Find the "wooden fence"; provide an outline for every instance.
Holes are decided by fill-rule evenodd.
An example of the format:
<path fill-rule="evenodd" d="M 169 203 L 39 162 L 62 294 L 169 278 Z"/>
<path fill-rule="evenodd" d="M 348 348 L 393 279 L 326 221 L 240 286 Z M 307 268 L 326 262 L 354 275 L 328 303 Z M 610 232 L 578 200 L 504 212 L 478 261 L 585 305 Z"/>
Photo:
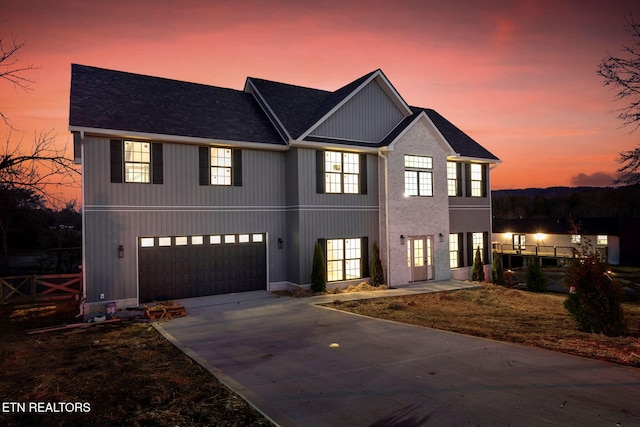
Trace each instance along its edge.
<path fill-rule="evenodd" d="M 75 273 L 73 274 L 59 274 L 45 275 L 13 276 L 0 278 L 0 304 L 58 300 L 65 299 L 78 299 L 82 294 L 82 273 Z"/>

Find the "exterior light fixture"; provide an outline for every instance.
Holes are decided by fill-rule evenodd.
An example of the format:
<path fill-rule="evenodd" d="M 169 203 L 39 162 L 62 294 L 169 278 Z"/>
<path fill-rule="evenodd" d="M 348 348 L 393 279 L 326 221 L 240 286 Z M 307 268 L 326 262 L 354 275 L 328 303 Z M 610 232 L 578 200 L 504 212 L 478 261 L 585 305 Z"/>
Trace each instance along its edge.
<path fill-rule="evenodd" d="M 535 237 L 537 241 L 541 241 L 545 239 L 546 237 L 547 236 L 543 233 L 537 233 L 536 232 Z"/>
<path fill-rule="evenodd" d="M 120 258 L 124 258 L 124 249 L 123 245 L 119 245 L 118 248 L 118 257 Z"/>
<path fill-rule="evenodd" d="M 283 240 L 282 238 L 278 238 L 277 242 L 278 244 L 278 249 L 283 249 Z"/>
<path fill-rule="evenodd" d="M 444 235 L 443 233 L 439 233 L 439 240 L 440 242 L 444 242 Z"/>
<path fill-rule="evenodd" d="M 401 245 L 404 245 L 405 243 L 405 235 L 401 235 L 400 238 Z"/>

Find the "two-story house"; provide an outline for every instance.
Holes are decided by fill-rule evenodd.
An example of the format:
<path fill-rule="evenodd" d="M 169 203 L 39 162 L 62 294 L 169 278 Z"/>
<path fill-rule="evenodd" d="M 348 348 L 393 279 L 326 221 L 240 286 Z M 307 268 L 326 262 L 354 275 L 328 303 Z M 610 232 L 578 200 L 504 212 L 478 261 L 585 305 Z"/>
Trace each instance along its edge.
<path fill-rule="evenodd" d="M 474 248 L 481 247 L 486 265 L 490 262 L 491 226 L 489 169 L 500 160 L 432 109 L 410 107 L 380 70 L 374 71 L 333 92 L 247 77 L 243 91 L 78 65 L 72 66 L 69 130 L 73 133 L 76 159 L 82 165 L 83 219 L 83 272 L 88 310 L 112 300 L 120 306 L 131 306 L 155 300 L 183 298 L 262 289 L 273 290 L 309 284 L 315 244 L 324 249 L 329 286 L 341 286 L 368 279 L 372 243 L 378 242 L 387 283 L 391 286 L 426 280 L 469 279 Z"/>

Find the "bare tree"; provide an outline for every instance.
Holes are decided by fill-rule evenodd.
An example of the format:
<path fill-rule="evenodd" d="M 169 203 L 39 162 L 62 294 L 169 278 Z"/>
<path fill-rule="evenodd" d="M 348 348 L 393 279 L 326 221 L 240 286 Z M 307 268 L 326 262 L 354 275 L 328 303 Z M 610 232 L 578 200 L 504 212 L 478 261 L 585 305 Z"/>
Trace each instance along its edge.
<path fill-rule="evenodd" d="M 20 65 L 17 55 L 20 50 L 24 47 L 25 42 L 18 42 L 13 36 L 8 42 L 0 36 L 0 78 L 10 82 L 15 89 L 31 90 L 34 81 L 26 77 L 24 73 L 36 69 L 31 65 Z M 0 111 L 0 118 L 9 126 L 8 118 L 4 113 Z"/>
<path fill-rule="evenodd" d="M 60 148 L 56 146 L 56 135 L 51 131 L 40 133 L 35 139 L 35 144 L 26 151 L 21 151 L 21 143 L 12 148 L 7 137 L 4 153 L 0 153 L 0 247 L 1 271 L 8 269 L 8 256 L 9 252 L 7 238 L 13 222 L 18 215 L 23 215 L 25 210 L 33 210 L 44 209 L 46 204 L 59 208 L 65 205 L 64 195 L 61 190 L 67 187 L 77 187 L 78 178 L 80 173 L 71 160 L 65 156 L 66 147 Z"/>
<path fill-rule="evenodd" d="M 635 22 L 634 17 L 630 14 L 627 19 L 627 30 L 633 39 L 630 45 L 623 45 L 618 56 L 610 55 L 598 65 L 597 72 L 604 80 L 604 86 L 613 86 L 617 89 L 616 99 L 629 101 L 628 105 L 618 111 L 618 118 L 623 122 L 623 126 L 632 126 L 631 134 L 640 127 L 640 22 Z M 618 171 L 623 175 L 615 182 L 622 184 L 635 184 L 640 183 L 640 175 L 638 171 L 640 166 L 640 145 L 633 150 L 621 152 L 616 160 L 623 165 Z"/>
<path fill-rule="evenodd" d="M 59 148 L 56 144 L 56 135 L 51 131 L 43 131 L 35 135 L 34 142 L 29 148 L 21 141 L 15 142 L 15 128 L 9 123 L 6 115 L 0 111 L 0 116 L 8 128 L 4 149 L 0 153 L 0 189 L 6 189 L 10 190 L 21 189 L 28 190 L 38 195 L 55 206 L 60 201 L 57 194 L 51 189 L 61 186 L 77 186 L 77 180 L 79 173 L 69 158 L 65 157 L 66 147 Z M 12 36 L 9 42 L 0 38 L 0 78 L 6 80 L 17 89 L 30 90 L 34 81 L 25 77 L 25 73 L 35 69 L 32 65 L 22 66 L 18 60 L 17 53 L 25 46 L 24 42 L 18 42 Z"/>
<path fill-rule="evenodd" d="M 65 187 L 77 187 L 79 171 L 70 158 L 66 157 L 66 146 L 61 148 L 56 145 L 56 135 L 51 131 L 43 131 L 36 137 L 33 145 L 26 151 L 21 150 L 22 144 L 18 143 L 13 149 L 8 136 L 5 146 L 4 153 L 0 153 L 0 188 L 11 189 L 22 189 L 29 190 L 38 195 L 54 206 L 61 201 L 59 192 L 54 191 L 54 187 L 58 189 Z"/>

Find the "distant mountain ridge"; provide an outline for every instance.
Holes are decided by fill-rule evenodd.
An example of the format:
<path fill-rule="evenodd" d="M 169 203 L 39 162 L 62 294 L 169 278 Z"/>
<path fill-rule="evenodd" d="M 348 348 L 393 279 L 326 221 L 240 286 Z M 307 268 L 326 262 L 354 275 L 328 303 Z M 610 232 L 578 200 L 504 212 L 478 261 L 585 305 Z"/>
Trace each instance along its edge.
<path fill-rule="evenodd" d="M 535 188 L 496 190 L 492 191 L 492 206 L 494 219 L 551 218 L 566 218 L 570 216 L 577 218 L 640 218 L 640 185 L 632 186 L 610 187 L 563 187 Z"/>
<path fill-rule="evenodd" d="M 534 197 L 542 195 L 548 197 L 561 196 L 587 192 L 600 192 L 615 191 L 619 188 L 613 187 L 595 187 L 585 186 L 575 187 L 556 186 L 552 187 L 542 188 L 533 187 L 521 189 L 492 190 L 492 197 L 517 196 L 521 196 Z"/>

